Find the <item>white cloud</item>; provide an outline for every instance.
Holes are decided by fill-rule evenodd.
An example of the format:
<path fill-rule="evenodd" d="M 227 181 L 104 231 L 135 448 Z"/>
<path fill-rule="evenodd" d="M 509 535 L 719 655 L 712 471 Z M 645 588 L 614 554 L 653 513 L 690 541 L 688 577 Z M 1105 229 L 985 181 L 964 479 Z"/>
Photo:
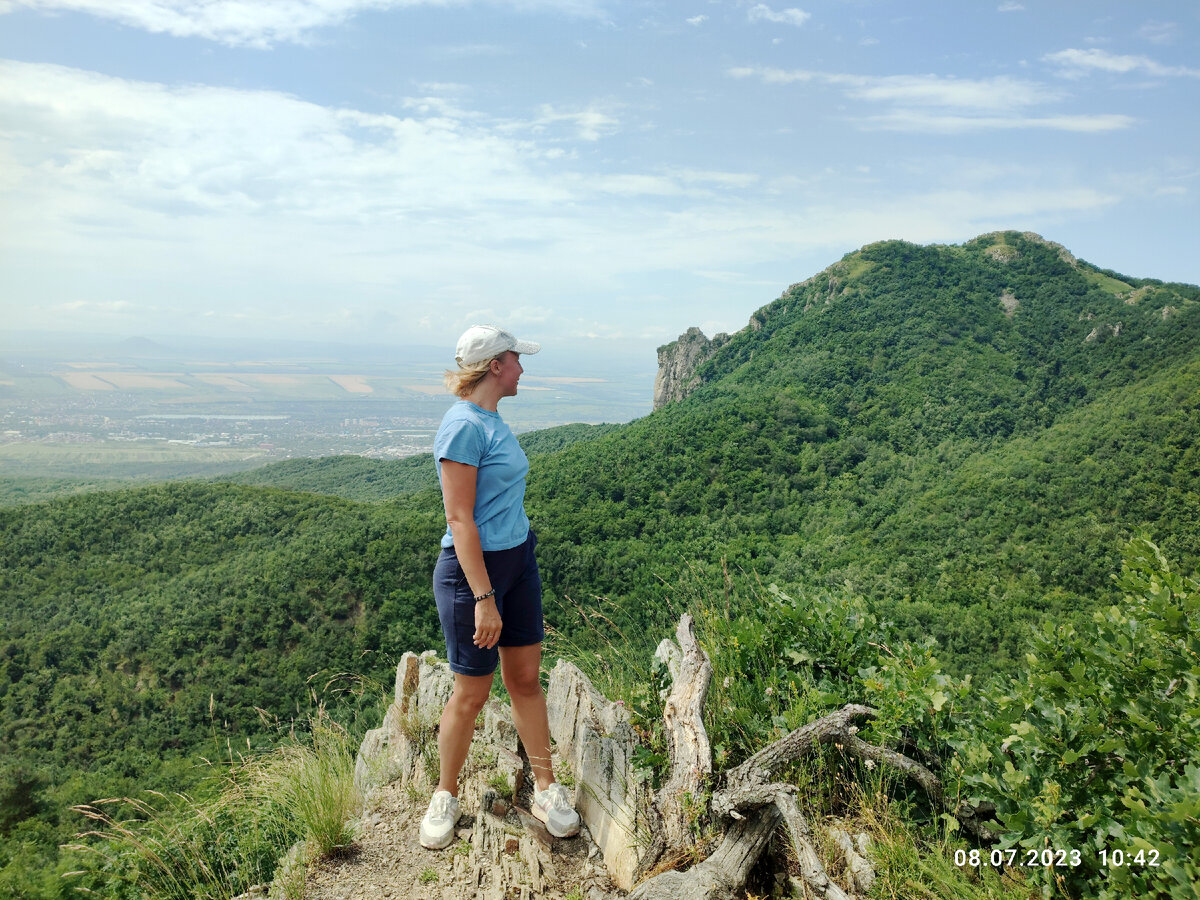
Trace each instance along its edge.
<path fill-rule="evenodd" d="M 136 82 L 54 65 L 0 61 L 0 174 L 5 190 L 0 226 L 7 238 L 0 254 L 7 285 L 0 319 L 40 328 L 68 313 L 81 328 L 159 305 L 155 327 L 218 329 L 235 320 L 261 332 L 284 320 L 297 330 L 370 328 L 384 309 L 396 315 L 399 328 L 418 328 L 422 303 L 445 309 L 430 328 L 461 329 L 460 308 L 487 294 L 501 307 L 561 293 L 562 284 L 581 282 L 601 296 L 629 272 L 726 266 L 746 252 L 763 254 L 705 208 L 755 185 L 755 176 L 733 171 L 682 168 L 655 173 L 575 171 L 571 155 L 556 154 L 570 135 L 593 140 L 617 121 L 603 109 L 542 107 L 533 118 L 545 132 L 425 100 L 411 101 L 405 116 L 323 107 L 282 93 Z M 663 207 L 693 211 L 709 237 L 694 243 L 687 231 L 657 228 L 669 216 Z M 354 313 L 329 319 L 331 309 Z"/>
<path fill-rule="evenodd" d="M 687 23 L 694 26 L 699 26 L 709 19 L 707 15 L 700 14 L 696 16 L 686 19 Z"/>
<path fill-rule="evenodd" d="M 998 11 L 1002 13 L 1023 11 L 1025 8 L 1023 4 L 1014 0 L 1006 0 L 1006 2 L 1002 2 L 997 8 Z"/>
<path fill-rule="evenodd" d="M 816 83 L 842 88 L 848 95 L 860 99 L 884 102 L 900 102 L 924 106 L 934 106 L 983 110 L 1017 108 L 1059 99 L 1060 93 L 1039 83 L 1004 76 L 982 79 L 965 79 L 932 75 L 914 76 L 870 76 L 749 66 L 729 68 L 728 75 L 737 78 L 756 77 L 768 84 Z"/>
<path fill-rule="evenodd" d="M 1062 67 L 1064 74 L 1070 77 L 1080 77 L 1090 71 L 1097 70 L 1118 74 L 1143 73 L 1158 77 L 1200 77 L 1200 69 L 1178 66 L 1166 66 L 1146 56 L 1113 54 L 1101 49 L 1068 49 L 1043 56 L 1044 60 Z"/>
<path fill-rule="evenodd" d="M 674 177 L 686 184 L 706 184 L 724 188 L 743 189 L 748 188 L 758 182 L 758 176 L 751 173 L 728 172 L 707 170 L 681 169 L 672 173 Z"/>
<path fill-rule="evenodd" d="M 748 18 L 751 23 L 765 21 L 780 24 L 786 24 L 799 27 L 803 25 L 811 18 L 811 14 L 797 8 L 789 8 L 777 11 L 764 4 L 757 4 L 749 9 Z"/>
<path fill-rule="evenodd" d="M 788 84 L 796 82 L 819 81 L 824 80 L 828 77 L 820 73 L 801 70 L 785 70 L 771 67 L 751 66 L 742 66 L 729 68 L 726 73 L 735 78 L 759 77 L 766 84 Z"/>
<path fill-rule="evenodd" d="M 594 142 L 617 131 L 620 125 L 619 120 L 595 105 L 583 110 L 564 112 L 549 104 L 543 104 L 539 109 L 538 115 L 526 126 L 519 125 L 514 128 L 529 127 L 536 133 L 544 132 L 547 127 L 562 123 L 574 124 L 577 137 L 585 141 Z"/>
<path fill-rule="evenodd" d="M 959 116 L 908 110 L 897 110 L 884 115 L 868 117 L 862 120 L 865 125 L 876 129 L 923 133 L 955 134 L 979 131 L 1034 129 L 1087 133 L 1095 133 L 1125 129 L 1134 125 L 1134 119 L 1128 116 L 1113 114 L 1045 116 Z"/>
<path fill-rule="evenodd" d="M 301 43 L 309 40 L 316 30 L 341 24 L 361 12 L 427 5 L 438 6 L 464 5 L 469 0 L 12 0 L 0 5 L 0 15 L 18 7 L 47 12 L 78 12 L 116 21 L 122 24 L 154 33 L 163 33 L 178 37 L 197 37 L 229 45 L 265 48 L 280 43 Z M 599 15 L 599 8 L 593 0 L 490 0 L 495 3 L 521 9 L 547 9 L 567 14 L 594 17 Z"/>
<path fill-rule="evenodd" d="M 154 33 L 164 33 L 179 37 L 198 37 L 232 45 L 266 47 L 276 43 L 303 41 L 316 29 L 342 23 L 360 11 L 399 5 L 393 0 L 233 0 L 16 0 L 17 6 L 45 12 L 79 12 L 116 21 L 122 24 Z"/>
<path fill-rule="evenodd" d="M 373 209 L 400 212 L 428 203 L 473 205 L 508 196 L 515 189 L 534 199 L 547 196 L 526 168 L 533 155 L 529 147 L 473 126 L 450 106 L 423 104 L 426 118 L 401 117 L 324 107 L 275 92 L 202 87 L 177 88 L 107 77 L 67 67 L 0 61 L 0 106 L 6 126 L 8 155 L 24 170 L 26 187 L 56 185 L 68 193 L 79 187 L 81 196 L 103 196 L 123 204 L 203 213 L 285 211 L 303 215 L 338 215 L 366 201 Z"/>
<path fill-rule="evenodd" d="M 697 170 L 685 168 L 669 170 L 657 175 L 633 174 L 618 174 L 603 176 L 589 176 L 587 180 L 591 186 L 606 193 L 645 197 L 652 196 L 667 196 L 701 198 L 711 198 L 724 191 L 743 191 L 756 185 L 760 179 L 754 174 L 745 173 Z"/>
<path fill-rule="evenodd" d="M 370 336 L 378 340 L 452 340 L 482 306 L 513 322 L 512 310 L 536 322 L 550 304 L 557 314 L 545 331 L 581 328 L 603 308 L 610 320 L 661 339 L 678 333 L 681 291 L 696 322 L 756 299 L 757 291 L 718 291 L 721 282 L 795 281 L 850 249 L 883 237 L 956 242 L 998 227 L 1030 227 L 1089 215 L 1139 191 L 1118 184 L 1109 193 L 1073 185 L 1094 183 L 1093 172 L 989 172 L 986 160 L 971 160 L 955 173 L 888 156 L 858 157 L 834 168 L 785 159 L 760 173 L 702 155 L 653 158 L 640 168 L 612 161 L 624 152 L 594 153 L 592 142 L 623 126 L 611 101 L 537 107 L 520 122 L 481 113 L 454 85 L 430 83 L 396 115 L 322 106 L 284 93 L 132 81 L 59 66 L 0 61 L 0 233 L 0 271 L 4 278 L 0 320 L 18 327 L 57 327 L 65 316 L 80 328 L 145 315 L 147 331 L 218 330 L 236 322 L 242 332 Z M 814 72 L 783 72 L 779 79 L 842 92 L 867 128 L 981 129 L 1003 127 L 1097 129 L 1104 119 L 1047 116 L 1035 125 L 1028 110 L 1055 94 L 1035 84 L 1003 79 L 874 78 Z M 746 68 L 740 76 L 767 79 L 767 70 Z"/>
<path fill-rule="evenodd" d="M 737 78 L 757 78 L 767 84 L 816 83 L 840 88 L 848 95 L 857 99 L 927 106 L 979 110 L 996 110 L 1020 108 L 1061 99 L 1061 92 L 1037 82 L 1004 76 L 979 79 L 969 79 L 932 75 L 865 76 L 798 69 L 790 70 L 757 66 L 729 68 L 728 75 Z"/>
<path fill-rule="evenodd" d="M 347 289 L 377 297 L 404 288 L 424 295 L 430 278 L 474 265 L 491 265 L 506 241 L 519 240 L 543 247 L 555 240 L 559 207 L 569 207 L 589 190 L 582 180 L 543 177 L 538 146 L 466 120 L 394 116 L 323 107 L 282 94 L 201 87 L 173 88 L 55 66 L 0 61 L 0 167 L 6 183 L 0 225 L 7 237 L 4 259 L 9 286 L 50 305 L 89 295 L 103 303 L 139 291 L 131 302 L 169 295 L 203 309 L 211 292 L 247 308 L 248 291 L 264 317 L 282 310 L 294 295 L 299 303 Z M 95 271 L 112 273 L 99 284 Z"/>
<path fill-rule="evenodd" d="M 951 134 L 979 131 L 1018 129 L 1037 129 L 1093 133 L 1128 128 L 1134 123 L 1131 117 L 1116 114 L 1072 115 L 1031 115 L 1025 110 L 1062 100 L 1061 92 L 1038 82 L 1002 76 L 982 79 L 965 79 L 932 75 L 914 76 L 865 76 L 804 70 L 784 70 L 767 67 L 735 67 L 727 71 L 734 78 L 757 78 L 768 84 L 816 84 L 840 89 L 849 99 L 889 105 L 891 110 L 880 114 L 851 114 L 851 118 L 871 129 Z"/>
<path fill-rule="evenodd" d="M 401 103 L 404 108 L 424 117 L 437 117 L 450 120 L 458 120 L 477 119 L 481 118 L 481 114 L 465 109 L 441 96 L 430 95 L 430 96 L 404 98 Z M 432 90 L 436 91 L 437 87 L 426 85 Z"/>
<path fill-rule="evenodd" d="M 1138 30 L 1138 36 L 1152 43 L 1161 44 L 1167 44 L 1173 42 L 1178 34 L 1178 26 L 1175 22 L 1155 21 L 1147 21 Z"/>
<path fill-rule="evenodd" d="M 923 76 L 888 76 L 870 77 L 838 76 L 835 82 L 845 85 L 849 94 L 860 99 L 928 106 L 978 110 L 988 110 L 1020 108 L 1059 99 L 1058 93 L 1034 82 L 1002 76 L 983 79 L 966 79 L 927 75 Z"/>
<path fill-rule="evenodd" d="M 606 193 L 625 196 L 678 196 L 684 193 L 682 186 L 673 179 L 661 176 L 636 174 L 613 174 L 600 176 L 589 180 L 593 186 Z"/>

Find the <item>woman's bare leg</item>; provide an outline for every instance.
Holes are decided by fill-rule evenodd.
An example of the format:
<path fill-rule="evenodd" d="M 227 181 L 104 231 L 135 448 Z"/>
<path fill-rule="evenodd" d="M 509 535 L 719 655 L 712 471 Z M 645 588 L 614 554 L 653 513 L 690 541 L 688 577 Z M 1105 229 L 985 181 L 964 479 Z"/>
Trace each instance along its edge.
<path fill-rule="evenodd" d="M 449 791 L 454 797 L 458 795 L 458 779 L 468 754 L 478 715 L 488 698 L 493 678 L 491 674 L 484 676 L 468 676 L 455 673 L 454 691 L 443 711 L 439 728 L 438 741 L 440 764 L 438 790 Z"/>
<path fill-rule="evenodd" d="M 537 790 L 544 790 L 555 780 L 550 752 L 550 740 L 546 700 L 540 681 L 540 669 L 542 648 L 541 643 L 518 647 L 499 647 L 503 682 L 510 696 L 514 723 L 530 760 L 531 768 L 537 783 Z"/>

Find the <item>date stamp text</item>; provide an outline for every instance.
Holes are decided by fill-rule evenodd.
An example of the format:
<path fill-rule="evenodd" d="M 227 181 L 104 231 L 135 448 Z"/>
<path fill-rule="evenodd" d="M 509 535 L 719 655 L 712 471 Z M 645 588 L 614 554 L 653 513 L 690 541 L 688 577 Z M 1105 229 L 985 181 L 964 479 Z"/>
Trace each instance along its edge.
<path fill-rule="evenodd" d="M 1084 860 L 1083 851 L 1076 849 L 1057 849 L 1053 848 L 1031 849 L 1008 848 L 985 850 L 973 849 L 969 850 L 959 849 L 954 850 L 954 864 L 960 867 L 979 868 L 987 866 L 997 869 L 1020 867 L 1037 868 L 1071 868 L 1081 866 Z M 1160 853 L 1157 849 L 1141 850 L 1128 850 L 1103 848 L 1094 852 L 1102 868 L 1145 867 L 1156 867 L 1160 865 Z"/>

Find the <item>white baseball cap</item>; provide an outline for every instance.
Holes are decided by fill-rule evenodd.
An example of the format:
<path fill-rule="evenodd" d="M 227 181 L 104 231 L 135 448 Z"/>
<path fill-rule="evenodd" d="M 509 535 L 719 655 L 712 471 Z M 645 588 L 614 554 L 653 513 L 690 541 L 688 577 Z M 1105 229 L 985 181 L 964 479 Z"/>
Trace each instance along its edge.
<path fill-rule="evenodd" d="M 459 339 L 456 348 L 456 361 L 461 366 L 471 365 L 491 359 L 506 351 L 511 351 L 521 354 L 537 354 L 542 346 L 538 343 L 518 340 L 511 333 L 492 325 L 474 325 L 467 329 Z"/>

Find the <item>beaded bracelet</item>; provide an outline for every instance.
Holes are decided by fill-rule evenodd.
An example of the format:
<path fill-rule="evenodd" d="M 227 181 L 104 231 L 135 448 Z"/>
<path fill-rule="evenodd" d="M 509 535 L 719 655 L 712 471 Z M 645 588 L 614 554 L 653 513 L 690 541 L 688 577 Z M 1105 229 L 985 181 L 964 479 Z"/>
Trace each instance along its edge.
<path fill-rule="evenodd" d="M 473 600 L 477 603 L 487 599 L 491 597 L 495 594 L 495 589 L 494 587 L 486 593 L 476 596 Z"/>

